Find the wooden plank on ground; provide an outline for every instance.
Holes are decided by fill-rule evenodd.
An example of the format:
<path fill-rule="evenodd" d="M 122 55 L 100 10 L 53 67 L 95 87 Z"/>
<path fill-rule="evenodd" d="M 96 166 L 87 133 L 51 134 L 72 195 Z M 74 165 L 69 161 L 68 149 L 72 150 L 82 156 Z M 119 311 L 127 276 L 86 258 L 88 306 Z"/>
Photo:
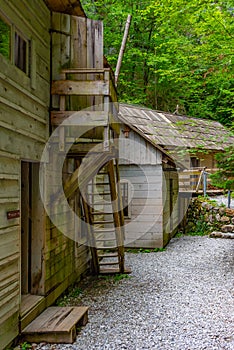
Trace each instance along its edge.
<path fill-rule="evenodd" d="M 31 342 L 42 342 L 67 343 L 71 343 L 75 341 L 76 335 L 76 328 L 78 324 L 83 326 L 87 323 L 88 319 L 87 313 L 89 308 L 87 307 L 49 307 L 23 330 L 22 333 L 23 340 Z"/>

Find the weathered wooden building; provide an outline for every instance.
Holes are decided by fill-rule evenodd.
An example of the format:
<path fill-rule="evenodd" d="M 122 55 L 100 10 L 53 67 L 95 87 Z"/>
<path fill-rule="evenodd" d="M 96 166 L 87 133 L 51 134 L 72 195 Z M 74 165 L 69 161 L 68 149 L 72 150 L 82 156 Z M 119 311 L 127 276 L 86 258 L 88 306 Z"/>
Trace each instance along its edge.
<path fill-rule="evenodd" d="M 91 232 L 83 232 L 83 228 L 76 222 L 75 215 L 84 216 L 87 221 L 91 217 L 89 208 L 81 198 L 77 184 L 77 168 L 82 162 L 84 155 L 95 145 L 104 141 L 104 148 L 99 148 L 94 158 L 81 173 L 83 188 L 95 176 L 98 170 L 106 164 L 107 171 L 110 181 L 112 200 L 116 195 L 116 180 L 118 173 L 112 159 L 115 158 L 114 145 L 110 146 L 112 136 L 119 133 L 112 119 L 117 110 L 109 110 L 109 102 L 115 102 L 117 98 L 110 68 L 104 68 L 102 22 L 87 19 L 78 0 L 55 1 L 51 0 L 21 0 L 12 2 L 0 0 L 0 200 L 0 349 L 4 348 L 38 315 L 48 306 L 52 304 L 61 293 L 92 266 L 99 270 L 99 264 L 97 253 L 89 241 Z M 80 118 L 94 120 L 94 130 L 82 138 L 83 142 L 79 142 L 76 131 L 60 126 L 57 139 L 53 139 L 49 149 L 56 150 L 48 155 L 48 161 L 41 158 L 50 135 L 63 121 L 77 111 L 91 106 L 90 110 Z M 45 210 L 45 201 L 52 199 L 40 195 L 56 183 L 58 175 L 52 166 L 64 155 L 61 172 L 69 206 L 75 214 L 71 216 L 66 213 L 69 208 L 53 201 L 47 206 L 52 207 L 51 212 Z M 118 241 L 117 254 L 119 270 L 123 272 L 123 251 L 119 248 L 122 244 L 120 228 L 117 227 Z M 120 226 L 121 211 L 115 210 L 114 223 Z M 52 220 L 58 216 L 66 230 L 65 235 L 61 226 Z M 38 177 L 47 172 L 46 180 L 40 182 Z"/>
<path fill-rule="evenodd" d="M 166 245 L 176 232 L 178 224 L 178 176 L 176 166 L 172 158 L 160 146 L 156 144 L 154 138 L 156 132 L 152 127 L 150 135 L 145 129 L 149 120 L 144 110 L 136 107 L 120 104 L 119 118 L 122 122 L 121 126 L 120 149 L 120 157 L 119 161 L 125 220 L 125 245 L 129 247 L 146 248 L 161 248 Z"/>
<path fill-rule="evenodd" d="M 188 117 L 149 109 L 143 107 L 124 104 L 120 104 L 119 113 L 119 118 L 123 124 L 121 128 L 120 158 L 123 198 L 125 205 L 125 224 L 126 244 L 135 247 L 161 247 L 167 243 L 175 231 L 178 224 L 182 221 L 189 203 L 192 193 L 196 188 L 200 176 L 192 172 L 190 168 L 200 170 L 204 168 L 213 169 L 215 165 L 215 154 L 223 150 L 225 146 L 232 144 L 234 140 L 220 123 L 213 121 Z"/>

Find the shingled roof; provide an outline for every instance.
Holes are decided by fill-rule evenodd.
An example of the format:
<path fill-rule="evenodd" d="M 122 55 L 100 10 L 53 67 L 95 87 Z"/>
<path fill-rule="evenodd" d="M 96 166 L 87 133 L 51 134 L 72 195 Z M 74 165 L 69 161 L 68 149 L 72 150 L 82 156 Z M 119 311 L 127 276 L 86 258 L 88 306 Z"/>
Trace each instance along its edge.
<path fill-rule="evenodd" d="M 234 138 L 223 125 L 218 122 L 205 119 L 196 118 L 159 111 L 154 110 L 143 107 L 125 104 L 121 103 L 119 111 L 119 119 L 125 124 L 137 132 L 152 144 L 161 146 L 168 149 L 176 147 L 197 148 L 203 148 L 207 150 L 215 150 L 219 151 L 225 149 L 223 148 L 234 143 Z"/>

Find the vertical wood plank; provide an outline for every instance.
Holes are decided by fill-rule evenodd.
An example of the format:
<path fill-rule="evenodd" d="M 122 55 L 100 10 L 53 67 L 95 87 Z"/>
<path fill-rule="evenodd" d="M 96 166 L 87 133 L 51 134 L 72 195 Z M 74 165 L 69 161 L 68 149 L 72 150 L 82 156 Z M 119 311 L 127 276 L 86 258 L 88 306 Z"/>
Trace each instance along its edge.
<path fill-rule="evenodd" d="M 45 267 L 45 261 L 43 255 L 45 240 L 45 223 L 46 219 L 45 216 L 44 207 L 41 199 L 39 185 L 39 170 L 40 164 L 35 162 L 32 166 L 32 231 L 31 250 L 32 254 L 31 259 L 31 269 L 32 273 L 31 282 L 31 294 L 44 295 L 44 289 Z"/>
<path fill-rule="evenodd" d="M 21 168 L 21 224 L 21 294 L 26 294 L 29 292 L 28 277 L 29 264 L 28 260 L 29 248 L 29 163 L 23 162 L 22 161 Z"/>
<path fill-rule="evenodd" d="M 115 178 L 114 163 L 112 159 L 108 164 L 108 173 L 110 185 L 111 194 L 111 198 L 113 211 L 113 215 L 116 233 L 116 239 L 118 248 L 118 252 L 119 266 L 120 273 L 124 273 L 124 242 L 121 227 L 121 223 L 119 213 L 118 200 Z"/>
<path fill-rule="evenodd" d="M 87 29 L 86 18 L 77 17 L 73 16 L 71 24 L 71 63 L 72 67 L 79 68 L 87 68 Z M 76 96 L 75 98 L 71 96 L 71 110 L 81 110 L 87 107 L 87 97 L 83 96 L 82 97 Z M 86 80 L 87 78 L 86 74 L 78 74 L 73 77 L 78 80 Z"/>

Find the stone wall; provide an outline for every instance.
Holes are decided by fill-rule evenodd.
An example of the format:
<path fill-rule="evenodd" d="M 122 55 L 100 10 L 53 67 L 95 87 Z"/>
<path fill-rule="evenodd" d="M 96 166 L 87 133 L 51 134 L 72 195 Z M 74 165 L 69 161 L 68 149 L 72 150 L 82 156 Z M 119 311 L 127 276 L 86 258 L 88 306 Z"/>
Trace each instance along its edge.
<path fill-rule="evenodd" d="M 213 231 L 234 232 L 234 209 L 230 209 L 219 205 L 214 201 L 203 198 L 193 198 L 188 209 L 187 215 L 186 226 L 186 232 L 192 232 L 203 228 L 206 233 L 209 233 Z"/>

